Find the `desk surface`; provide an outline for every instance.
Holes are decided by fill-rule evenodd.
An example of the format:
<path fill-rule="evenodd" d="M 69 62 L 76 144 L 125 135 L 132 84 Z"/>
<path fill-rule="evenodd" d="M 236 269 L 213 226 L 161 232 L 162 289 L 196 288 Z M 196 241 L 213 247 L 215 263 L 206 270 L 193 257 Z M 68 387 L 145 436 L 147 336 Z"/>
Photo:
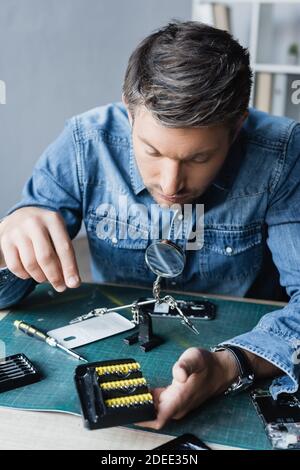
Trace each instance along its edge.
<path fill-rule="evenodd" d="M 173 438 L 172 436 L 122 427 L 103 429 L 90 432 L 84 428 L 80 417 L 63 413 L 49 412 L 36 412 L 2 408 L 0 411 L 0 449 L 85 449 L 108 450 L 143 449 L 148 450 L 164 443 Z M 219 299 L 276 305 L 281 306 L 286 305 L 283 303 L 262 301 L 250 299 L 242 299 L 223 296 L 209 296 Z M 211 445 L 212 448 L 220 449 L 229 447 L 218 445 Z M 8 312 L 2 311 L 0 314 L 0 320 L 4 318 Z"/>
<path fill-rule="evenodd" d="M 118 427 L 89 431 L 84 428 L 80 417 L 62 413 L 24 411 L 12 409 L 2 409 L 0 411 L 0 450 L 8 449 L 13 450 L 51 450 L 55 449 L 86 450 L 150 450 L 174 438 L 175 437 L 161 434 L 130 429 L 131 428 Z M 227 446 L 208 444 L 214 449 L 234 449 Z"/>

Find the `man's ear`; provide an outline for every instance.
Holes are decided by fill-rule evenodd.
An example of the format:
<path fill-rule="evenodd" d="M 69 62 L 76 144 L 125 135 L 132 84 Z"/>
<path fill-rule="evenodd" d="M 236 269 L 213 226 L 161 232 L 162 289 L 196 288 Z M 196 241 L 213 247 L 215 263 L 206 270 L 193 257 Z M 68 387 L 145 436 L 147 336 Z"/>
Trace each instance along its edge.
<path fill-rule="evenodd" d="M 131 113 L 129 109 L 128 103 L 124 95 L 124 93 L 122 93 L 122 101 L 124 105 L 125 106 L 127 111 L 128 117 L 131 127 L 132 127 L 133 123 L 133 118 Z"/>

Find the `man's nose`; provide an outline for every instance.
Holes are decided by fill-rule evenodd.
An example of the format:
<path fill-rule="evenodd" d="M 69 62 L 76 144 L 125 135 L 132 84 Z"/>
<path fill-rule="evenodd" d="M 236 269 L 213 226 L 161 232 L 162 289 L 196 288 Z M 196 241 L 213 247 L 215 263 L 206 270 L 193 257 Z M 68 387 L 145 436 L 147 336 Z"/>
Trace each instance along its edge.
<path fill-rule="evenodd" d="M 170 159 L 165 159 L 161 171 L 161 176 L 160 185 L 165 196 L 172 196 L 179 192 L 183 188 L 184 184 L 183 179 L 183 171 L 182 167 L 181 162 L 176 160 Z"/>

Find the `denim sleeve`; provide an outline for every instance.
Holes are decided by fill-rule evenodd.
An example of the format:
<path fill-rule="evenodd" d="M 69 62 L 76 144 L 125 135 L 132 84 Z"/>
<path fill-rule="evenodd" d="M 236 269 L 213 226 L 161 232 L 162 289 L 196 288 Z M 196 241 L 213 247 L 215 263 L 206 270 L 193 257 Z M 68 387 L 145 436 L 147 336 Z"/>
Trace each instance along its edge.
<path fill-rule="evenodd" d="M 23 207 L 30 206 L 38 207 L 53 211 L 59 212 L 64 219 L 69 236 L 73 239 L 80 229 L 82 220 L 82 207 L 81 186 L 78 175 L 80 174 L 79 167 L 79 153 L 77 149 L 73 128 L 73 120 L 69 120 L 66 124 L 64 129 L 57 139 L 48 147 L 37 162 L 32 175 L 27 182 L 23 190 L 21 200 L 6 213 L 5 216 L 9 215 L 16 210 Z M 23 280 L 18 278 L 7 269 L 0 270 L 0 310 L 17 303 L 30 293 L 36 287 L 36 283 L 33 279 Z"/>
<path fill-rule="evenodd" d="M 292 393 L 298 390 L 300 378 L 300 125 L 296 125 L 289 140 L 279 180 L 276 187 L 270 197 L 266 220 L 268 231 L 267 243 L 271 251 L 273 260 L 279 271 L 281 285 L 285 287 L 290 299 L 289 303 L 283 308 L 274 311 L 264 316 L 253 330 L 223 343 L 235 345 L 251 352 L 263 358 L 277 366 L 285 373 L 273 381 L 270 390 L 275 399 L 282 392 Z"/>

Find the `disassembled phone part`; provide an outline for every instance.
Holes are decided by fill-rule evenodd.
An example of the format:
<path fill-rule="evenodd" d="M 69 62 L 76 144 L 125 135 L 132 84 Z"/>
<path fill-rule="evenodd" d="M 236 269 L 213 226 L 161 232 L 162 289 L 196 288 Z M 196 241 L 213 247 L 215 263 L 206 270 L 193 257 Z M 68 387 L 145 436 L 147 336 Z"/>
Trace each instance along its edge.
<path fill-rule="evenodd" d="M 196 436 L 192 434 L 187 433 L 180 436 L 174 439 L 173 439 L 162 445 L 153 449 L 159 452 L 164 452 L 169 453 L 179 451 L 193 451 L 195 452 L 205 450 L 213 450 L 202 441 Z"/>
<path fill-rule="evenodd" d="M 215 319 L 216 313 L 216 305 L 209 301 L 204 299 L 200 299 L 196 301 L 177 300 L 177 304 L 182 311 L 188 318 L 200 320 L 211 320 Z M 156 317 L 180 317 L 176 309 L 171 309 L 170 305 L 166 303 L 162 303 L 153 304 L 148 306 L 151 316 Z M 141 308 L 144 309 L 143 305 Z"/>
<path fill-rule="evenodd" d="M 265 429 L 274 449 L 300 449 L 300 398 L 293 394 L 282 394 L 278 396 L 277 400 L 274 401 L 269 391 L 259 389 L 252 392 L 251 395 L 254 405 L 263 422 Z"/>

